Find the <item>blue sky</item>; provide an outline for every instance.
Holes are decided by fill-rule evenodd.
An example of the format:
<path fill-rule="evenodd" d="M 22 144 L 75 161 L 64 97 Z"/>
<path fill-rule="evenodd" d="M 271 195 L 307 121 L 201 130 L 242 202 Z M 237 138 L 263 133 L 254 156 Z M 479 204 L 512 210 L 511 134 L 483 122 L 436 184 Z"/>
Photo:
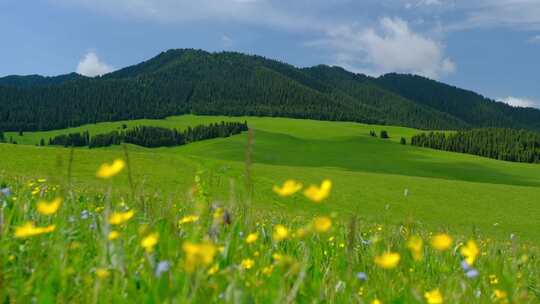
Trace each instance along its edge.
<path fill-rule="evenodd" d="M 93 76 L 140 62 L 170 48 L 199 48 L 211 51 L 230 50 L 262 55 L 300 66 L 309 66 L 322 63 L 342 66 L 352 71 L 376 76 L 388 72 L 416 73 L 478 92 L 491 98 L 503 100 L 515 105 L 540 107 L 540 0 L 196 0 L 0 0 L 0 76 L 15 74 L 31 74 L 54 75 L 76 71 L 80 73 Z"/>

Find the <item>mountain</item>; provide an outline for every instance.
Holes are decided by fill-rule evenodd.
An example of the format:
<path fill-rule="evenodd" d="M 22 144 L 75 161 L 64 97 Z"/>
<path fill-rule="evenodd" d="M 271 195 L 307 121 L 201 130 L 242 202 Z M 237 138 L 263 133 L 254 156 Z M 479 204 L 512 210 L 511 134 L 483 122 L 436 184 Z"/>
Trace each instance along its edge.
<path fill-rule="evenodd" d="M 288 64 L 262 57 L 231 52 L 211 53 L 199 50 L 183 49 L 166 51 L 147 61 L 95 78 L 89 78 L 72 73 L 55 77 L 29 76 L 11 76 L 0 78 L 0 130 L 45 130 L 76 126 L 87 123 L 144 118 L 162 118 L 167 116 L 183 114 L 275 116 L 398 125 L 426 129 L 462 129 L 480 126 L 493 126 L 540 129 L 539 110 L 515 108 L 488 100 L 479 95 L 416 76 L 391 74 L 376 78 L 352 73 L 341 68 L 321 65 L 309 68 L 298 68 Z M 472 109 L 476 112 L 468 113 Z"/>
<path fill-rule="evenodd" d="M 403 75 L 392 73 L 380 77 L 375 81 L 380 87 L 418 103 L 449 114 L 475 127 L 507 127 L 540 130 L 540 110 L 529 108 L 517 108 L 501 102 L 497 102 L 470 91 L 465 90 L 416 75 Z"/>
<path fill-rule="evenodd" d="M 38 87 L 63 84 L 69 81 L 77 80 L 87 78 L 83 76 L 76 73 L 72 73 L 63 75 L 50 77 L 37 75 L 30 75 L 24 76 L 12 75 L 0 78 L 0 86 L 17 87 L 23 88 Z"/>

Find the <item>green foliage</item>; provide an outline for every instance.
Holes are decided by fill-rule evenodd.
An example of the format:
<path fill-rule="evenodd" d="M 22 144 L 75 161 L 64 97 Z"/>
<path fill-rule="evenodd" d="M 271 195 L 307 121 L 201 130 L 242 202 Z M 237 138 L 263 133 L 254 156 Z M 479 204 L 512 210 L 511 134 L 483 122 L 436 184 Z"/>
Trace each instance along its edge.
<path fill-rule="evenodd" d="M 400 143 L 400 144 L 405 145 L 407 144 L 406 138 L 402 137 L 401 136 Z"/>
<path fill-rule="evenodd" d="M 385 130 L 381 130 L 380 133 L 379 137 L 382 139 L 388 139 L 389 137 L 388 132 Z"/>
<path fill-rule="evenodd" d="M 412 137 L 411 144 L 417 146 L 449 151 L 472 154 L 501 160 L 518 162 L 535 163 L 540 163 L 540 133 L 523 130 L 492 128 L 476 129 L 464 131 L 460 131 L 448 134 L 440 132 L 423 133 Z"/>
<path fill-rule="evenodd" d="M 532 108 L 517 108 L 501 102 L 496 102 L 473 92 L 461 89 L 416 75 L 404 75 L 392 73 L 382 76 L 376 80 L 376 83 L 383 88 L 393 92 L 417 103 L 446 113 L 473 127 L 493 127 L 522 128 L 532 130 L 540 130 L 540 111 Z"/>
<path fill-rule="evenodd" d="M 125 129 L 123 123 L 121 132 L 116 130 L 108 133 L 90 136 L 88 131 L 81 133 L 60 134 L 49 140 L 49 145 L 60 145 L 66 147 L 80 147 L 87 146 L 91 148 L 106 147 L 123 143 L 127 143 L 150 148 L 180 146 L 189 143 L 213 138 L 228 137 L 248 130 L 247 122 L 242 123 L 236 122 L 223 122 L 207 125 L 198 125 L 194 127 L 189 127 L 184 131 L 179 131 L 176 129 L 171 129 L 149 126 L 139 126 L 129 130 Z"/>

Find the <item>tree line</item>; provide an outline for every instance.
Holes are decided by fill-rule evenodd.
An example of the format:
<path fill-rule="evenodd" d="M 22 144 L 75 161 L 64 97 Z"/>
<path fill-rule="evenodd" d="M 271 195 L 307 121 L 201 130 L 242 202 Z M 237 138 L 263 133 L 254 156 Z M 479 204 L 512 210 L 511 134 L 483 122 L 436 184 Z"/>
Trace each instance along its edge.
<path fill-rule="evenodd" d="M 221 123 L 212 123 L 208 125 L 198 125 L 194 127 L 188 127 L 185 131 L 180 131 L 176 129 L 169 129 L 160 127 L 146 126 L 138 126 L 134 128 L 117 131 L 117 130 L 102 134 L 97 134 L 91 137 L 88 131 L 80 133 L 62 134 L 49 139 L 49 145 L 58 145 L 66 147 L 82 147 L 87 146 L 91 148 L 105 147 L 113 145 L 118 145 L 122 143 L 128 143 L 150 148 L 178 146 L 207 139 L 232 136 L 248 130 L 247 122 L 226 122 L 222 121 Z"/>
<path fill-rule="evenodd" d="M 450 133 L 436 132 L 424 133 L 413 136 L 411 140 L 411 144 L 417 146 L 455 152 L 466 153 L 501 160 L 517 162 L 534 163 L 540 163 L 540 133 L 524 130 L 520 130 L 504 128 L 482 128 Z"/>

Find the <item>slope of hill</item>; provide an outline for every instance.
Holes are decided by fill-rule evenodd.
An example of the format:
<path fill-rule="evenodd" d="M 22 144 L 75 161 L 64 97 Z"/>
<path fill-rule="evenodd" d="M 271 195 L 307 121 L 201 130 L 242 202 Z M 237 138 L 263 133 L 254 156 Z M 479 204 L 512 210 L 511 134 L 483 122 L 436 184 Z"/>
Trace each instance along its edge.
<path fill-rule="evenodd" d="M 400 137 L 409 138 L 420 131 L 413 129 L 342 122 L 332 122 L 279 118 L 243 117 L 254 130 L 255 138 L 252 173 L 256 190 L 253 202 L 259 210 L 275 210 L 288 214 L 319 214 L 323 212 L 356 213 L 371 222 L 400 225 L 406 219 L 411 218 L 432 229 L 441 229 L 468 233 L 473 229 L 495 237 L 506 238 L 512 233 L 529 240 L 540 240 L 540 232 L 536 228 L 540 209 L 534 198 L 540 195 L 540 173 L 538 165 L 504 162 L 470 155 L 446 152 L 399 144 Z M 181 201 L 196 171 L 207 172 L 213 179 L 212 199 L 225 202 L 229 200 L 231 179 L 236 183 L 238 191 L 242 191 L 245 166 L 244 160 L 247 137 L 245 133 L 237 136 L 197 142 L 183 147 L 149 149 L 136 146 L 129 146 L 134 181 L 144 183 L 145 193 L 158 193 Z M 83 126 L 73 129 L 26 133 L 21 137 L 15 131 L 5 134 L 19 141 L 19 145 L 0 144 L 1 176 L 46 177 L 50 180 L 61 182 L 65 175 L 70 149 L 50 147 L 35 147 L 39 140 L 53 135 L 86 130 L 93 134 L 116 130 L 125 123 L 130 129 L 140 124 L 182 129 L 188 126 L 223 121 L 234 121 L 240 118 L 186 115 L 162 120 L 150 120 L 111 122 Z M 95 171 L 100 163 L 125 155 L 119 146 L 99 149 L 76 148 L 73 155 L 73 183 L 84 188 L 98 188 L 104 185 L 95 178 Z M 290 178 L 310 183 L 318 183 L 324 178 L 331 178 L 336 186 L 331 198 L 326 204 L 313 204 L 300 199 L 293 202 L 277 198 L 271 191 L 272 186 Z M 379 131 L 384 128 L 391 135 L 389 141 L 369 136 L 369 130 Z M 113 181 L 116 188 L 129 189 L 127 175 Z"/>
<path fill-rule="evenodd" d="M 272 116 L 399 125 L 424 129 L 460 129 L 480 126 L 517 127 L 531 129 L 540 129 L 540 109 L 521 109 L 495 103 L 478 95 L 419 77 L 391 74 L 377 79 L 336 68 L 322 66 L 300 69 L 291 65 L 261 57 L 228 52 L 220 53 L 210 53 L 198 50 L 183 49 L 166 51 L 149 60 L 97 78 L 89 78 L 73 74 L 52 77 L 28 76 L 0 78 L 0 129 L 13 131 L 24 130 L 48 130 L 98 122 L 144 118 L 163 118 L 167 116 L 190 113 L 210 115 L 239 115 Z"/>
<path fill-rule="evenodd" d="M 491 100 L 473 92 L 462 89 L 419 76 L 415 75 L 402 75 L 393 73 L 381 76 L 375 82 L 381 87 L 394 93 L 419 103 L 449 114 L 461 120 L 470 125 L 477 127 L 505 127 L 522 128 L 540 130 L 540 111 L 532 108 L 518 108 L 510 106 L 504 103 Z"/>

